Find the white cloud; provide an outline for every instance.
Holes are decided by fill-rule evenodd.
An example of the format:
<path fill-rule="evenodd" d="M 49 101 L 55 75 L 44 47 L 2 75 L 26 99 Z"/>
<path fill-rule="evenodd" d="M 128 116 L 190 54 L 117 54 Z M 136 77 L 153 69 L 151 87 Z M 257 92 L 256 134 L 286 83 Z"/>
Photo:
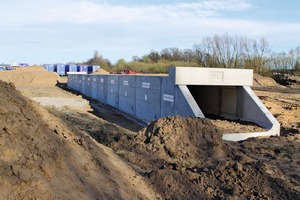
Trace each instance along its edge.
<path fill-rule="evenodd" d="M 16 0 L 1 3 L 2 11 L 0 23 L 18 24 L 16 25 L 32 23 L 70 23 L 74 24 L 93 23 L 126 23 L 144 20 L 160 20 L 184 18 L 197 18 L 217 16 L 221 11 L 236 11 L 245 10 L 251 8 L 251 5 L 242 0 L 211 0 L 201 1 L 194 3 L 181 3 L 167 4 L 145 5 L 114 5 L 106 3 L 84 0 L 51 0 L 47 1 L 33 0 L 24 1 Z"/>
<path fill-rule="evenodd" d="M 216 10 L 237 11 L 246 10 L 252 8 L 252 5 L 246 2 L 247 1 L 239 0 L 231 0 L 227 1 L 221 0 L 212 0 L 208 1 L 204 1 L 201 5 L 201 7 L 208 8 L 206 9 L 212 10 Z"/>

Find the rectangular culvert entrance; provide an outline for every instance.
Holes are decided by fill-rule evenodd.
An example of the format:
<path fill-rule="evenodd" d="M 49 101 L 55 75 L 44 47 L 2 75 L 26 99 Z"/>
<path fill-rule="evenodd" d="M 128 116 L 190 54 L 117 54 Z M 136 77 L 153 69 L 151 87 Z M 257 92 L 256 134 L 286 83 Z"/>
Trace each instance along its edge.
<path fill-rule="evenodd" d="M 192 85 L 188 85 L 187 87 L 201 110 L 206 117 L 222 117 L 228 119 L 234 119 L 234 120 L 239 118 L 238 111 L 238 96 L 239 86 L 214 86 Z"/>

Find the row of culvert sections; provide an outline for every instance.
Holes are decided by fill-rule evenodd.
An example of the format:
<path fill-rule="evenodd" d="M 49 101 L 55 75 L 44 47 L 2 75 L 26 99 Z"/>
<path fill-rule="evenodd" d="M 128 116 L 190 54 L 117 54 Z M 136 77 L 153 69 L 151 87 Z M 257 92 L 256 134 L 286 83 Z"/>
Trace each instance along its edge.
<path fill-rule="evenodd" d="M 193 115 L 193 113 L 179 89 L 174 83 L 174 78 L 167 76 L 147 76 L 125 75 L 95 75 L 73 74 L 68 74 L 68 87 L 73 89 L 88 97 L 92 98 L 116 108 L 143 121 L 148 122 L 162 117 L 178 115 L 187 116 Z"/>
<path fill-rule="evenodd" d="M 43 66 L 47 71 L 51 72 L 55 72 L 59 75 L 62 76 L 66 75 L 70 73 L 77 73 L 90 74 L 96 71 L 101 67 L 97 65 L 84 65 L 66 64 L 43 64 Z"/>

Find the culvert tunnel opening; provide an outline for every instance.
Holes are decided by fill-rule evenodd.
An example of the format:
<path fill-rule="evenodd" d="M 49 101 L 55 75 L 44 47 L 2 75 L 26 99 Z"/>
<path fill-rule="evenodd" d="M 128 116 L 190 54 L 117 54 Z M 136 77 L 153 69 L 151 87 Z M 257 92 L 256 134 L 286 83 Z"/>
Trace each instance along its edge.
<path fill-rule="evenodd" d="M 239 86 L 214 86 L 192 85 L 187 85 L 188 88 L 194 99 L 206 118 L 211 118 L 216 119 L 216 118 L 232 120 L 240 120 L 238 104 L 239 102 Z"/>

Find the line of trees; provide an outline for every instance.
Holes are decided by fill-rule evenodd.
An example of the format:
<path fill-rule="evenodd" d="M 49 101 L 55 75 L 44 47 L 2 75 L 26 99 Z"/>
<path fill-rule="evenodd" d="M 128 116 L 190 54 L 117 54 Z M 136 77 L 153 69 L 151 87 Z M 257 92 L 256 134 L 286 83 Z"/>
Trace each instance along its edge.
<path fill-rule="evenodd" d="M 274 71 L 278 73 L 287 72 L 295 72 L 299 74 L 300 74 L 300 47 L 296 47 L 295 49 L 291 49 L 290 51 L 286 52 L 272 52 L 268 58 L 268 66 Z"/>
<path fill-rule="evenodd" d="M 124 59 L 120 59 L 114 66 L 109 61 L 98 54 L 98 51 L 95 51 L 94 57 L 86 62 L 89 64 L 97 64 L 109 70 L 134 70 L 139 72 L 162 73 L 168 71 L 168 67 L 176 65 L 185 66 L 224 68 L 232 68 L 253 69 L 255 73 L 263 75 L 269 75 L 273 72 L 282 73 L 289 73 L 300 72 L 300 46 L 287 52 L 272 52 L 271 47 L 267 39 L 263 38 L 256 40 L 238 36 L 231 36 L 227 33 L 222 35 L 215 35 L 212 37 L 207 37 L 203 38 L 202 42 L 194 45 L 193 49 L 166 48 L 160 51 L 153 51 L 141 57 L 134 56 L 130 62 L 126 62 Z"/>
<path fill-rule="evenodd" d="M 98 50 L 95 50 L 93 57 L 89 59 L 89 60 L 84 63 L 84 64 L 93 65 L 99 65 L 103 68 L 105 69 L 109 69 L 113 67 L 112 66 L 111 62 L 107 59 L 103 58 L 103 56 L 99 54 Z"/>

